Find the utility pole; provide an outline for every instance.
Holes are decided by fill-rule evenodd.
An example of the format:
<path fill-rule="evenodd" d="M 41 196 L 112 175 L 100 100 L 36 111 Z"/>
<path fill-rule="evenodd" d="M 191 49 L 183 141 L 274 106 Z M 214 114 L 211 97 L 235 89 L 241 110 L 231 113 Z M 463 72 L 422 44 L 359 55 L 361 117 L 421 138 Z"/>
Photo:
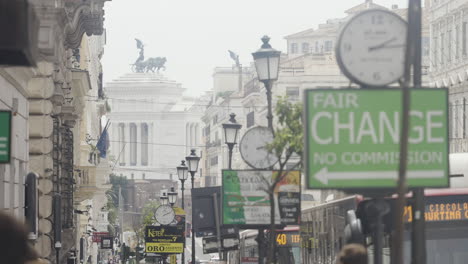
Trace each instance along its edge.
<path fill-rule="evenodd" d="M 426 247 L 425 224 L 425 209 L 424 188 L 417 188 L 413 190 L 413 196 L 412 213 L 413 217 L 412 228 L 412 240 L 411 247 L 412 255 L 411 253 L 412 264 L 426 264 Z M 422 53 L 421 37 L 422 17 L 422 13 L 421 0 L 412 0 L 410 3 L 409 13 L 411 11 L 414 17 L 413 22 L 414 51 L 413 74 L 413 81 L 414 87 L 421 87 L 422 83 L 421 79 L 422 77 L 421 67 Z"/>
<path fill-rule="evenodd" d="M 396 205 L 395 222 L 395 230 L 392 239 L 393 244 L 392 263 L 397 264 L 403 263 L 404 256 L 403 247 L 403 236 L 404 230 L 403 215 L 406 204 L 406 200 L 405 196 L 407 191 L 406 180 L 408 143 L 409 129 L 410 88 L 411 84 L 411 69 L 413 69 L 413 86 L 417 87 L 421 87 L 421 4 L 421 0 L 409 0 L 408 15 L 408 25 L 403 86 L 402 101 L 402 127 L 400 145 L 400 160 L 398 184 L 398 197 Z M 414 197 L 413 212 L 412 255 L 412 264 L 426 264 L 425 236 L 424 215 L 424 188 L 416 188 L 413 192 Z"/>

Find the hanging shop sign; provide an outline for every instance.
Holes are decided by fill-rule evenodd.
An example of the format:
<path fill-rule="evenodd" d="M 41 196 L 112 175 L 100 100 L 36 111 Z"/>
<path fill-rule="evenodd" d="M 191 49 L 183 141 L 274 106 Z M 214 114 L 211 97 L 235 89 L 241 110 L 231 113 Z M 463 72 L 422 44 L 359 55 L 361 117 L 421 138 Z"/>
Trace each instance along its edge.
<path fill-rule="evenodd" d="M 175 226 L 146 226 L 145 233 L 145 252 L 150 253 L 182 253 L 184 246 L 184 226 L 180 225 Z"/>
<path fill-rule="evenodd" d="M 389 188 L 396 187 L 398 175 L 402 103 L 401 105 L 402 90 L 398 88 L 376 89 L 317 89 L 305 91 L 305 115 L 306 165 L 307 185 L 308 189 L 325 189 L 329 188 L 342 189 Z M 409 187 L 448 187 L 448 132 L 447 111 L 448 93 L 447 89 L 413 89 L 411 91 L 410 123 L 407 168 L 407 182 Z"/>
<path fill-rule="evenodd" d="M 11 123 L 12 115 L 11 111 L 0 111 L 0 163 L 8 163 L 10 162 L 11 152 Z"/>
<path fill-rule="evenodd" d="M 278 171 L 252 170 L 223 170 L 223 174 L 222 193 L 223 197 L 222 202 L 222 218 L 224 225 L 238 225 L 244 228 L 266 224 L 270 223 L 270 199 L 266 191 L 278 175 Z M 299 223 L 300 209 L 300 197 L 301 193 L 300 189 L 300 171 L 292 171 L 282 177 L 274 190 L 275 208 L 275 224 L 296 225 Z"/>

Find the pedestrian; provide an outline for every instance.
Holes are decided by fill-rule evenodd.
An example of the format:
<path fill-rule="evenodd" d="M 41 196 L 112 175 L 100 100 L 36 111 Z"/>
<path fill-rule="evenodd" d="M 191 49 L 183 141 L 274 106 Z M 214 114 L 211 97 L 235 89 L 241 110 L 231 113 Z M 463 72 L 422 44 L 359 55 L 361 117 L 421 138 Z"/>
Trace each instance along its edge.
<path fill-rule="evenodd" d="M 336 264 L 367 264 L 368 262 L 367 250 L 366 249 L 363 245 L 354 243 L 355 244 L 350 244 L 346 245 L 343 247 L 338 255 Z"/>
<path fill-rule="evenodd" d="M 30 244 L 28 240 L 28 233 L 25 225 L 13 217 L 9 215 L 4 212 L 0 211 L 0 257 L 2 263 L 15 264 L 31 264 L 42 263 L 33 247 Z"/>

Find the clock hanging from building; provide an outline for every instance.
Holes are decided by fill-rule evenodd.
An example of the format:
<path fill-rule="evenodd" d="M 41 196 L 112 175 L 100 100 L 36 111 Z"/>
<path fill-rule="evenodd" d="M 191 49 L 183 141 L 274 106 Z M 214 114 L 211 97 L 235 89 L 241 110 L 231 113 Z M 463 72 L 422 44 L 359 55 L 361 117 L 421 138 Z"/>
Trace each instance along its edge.
<path fill-rule="evenodd" d="M 395 82 L 401 79 L 404 73 L 404 68 L 405 52 L 407 33 L 407 23 L 398 15 L 390 11 L 379 9 L 371 9 L 362 12 L 351 18 L 343 28 L 339 36 L 336 48 L 336 55 L 339 66 L 342 72 L 352 81 L 363 86 L 378 87 L 382 87 Z"/>

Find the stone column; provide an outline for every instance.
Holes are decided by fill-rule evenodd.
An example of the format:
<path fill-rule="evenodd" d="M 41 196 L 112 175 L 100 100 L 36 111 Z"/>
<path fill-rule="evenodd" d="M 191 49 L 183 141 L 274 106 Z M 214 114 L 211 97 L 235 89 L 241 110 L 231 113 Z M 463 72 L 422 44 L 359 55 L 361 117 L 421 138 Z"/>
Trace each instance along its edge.
<path fill-rule="evenodd" d="M 140 123 L 135 123 L 136 127 L 136 137 L 137 141 L 136 146 L 136 154 L 137 152 L 136 159 L 136 164 L 137 166 L 141 166 L 142 155 L 141 154 L 142 146 L 141 148 L 142 139 L 141 135 L 142 129 L 141 127 L 143 123 L 139 122 Z"/>
<path fill-rule="evenodd" d="M 129 166 L 131 161 L 130 159 L 131 151 L 130 153 L 131 147 L 130 128 L 130 123 L 126 122 L 128 123 L 124 123 L 125 137 L 125 149 L 122 153 L 123 156 L 125 153 L 125 165 L 128 166 Z"/>
<path fill-rule="evenodd" d="M 155 156 L 153 153 L 154 153 L 154 149 L 156 145 L 152 144 L 154 143 L 156 142 L 156 138 L 154 134 L 154 126 L 153 122 L 149 123 L 148 124 L 149 134 L 148 138 L 148 142 L 150 143 L 152 143 L 148 145 L 149 154 L 148 155 L 148 165 L 150 166 L 154 166 L 154 162 Z"/>

